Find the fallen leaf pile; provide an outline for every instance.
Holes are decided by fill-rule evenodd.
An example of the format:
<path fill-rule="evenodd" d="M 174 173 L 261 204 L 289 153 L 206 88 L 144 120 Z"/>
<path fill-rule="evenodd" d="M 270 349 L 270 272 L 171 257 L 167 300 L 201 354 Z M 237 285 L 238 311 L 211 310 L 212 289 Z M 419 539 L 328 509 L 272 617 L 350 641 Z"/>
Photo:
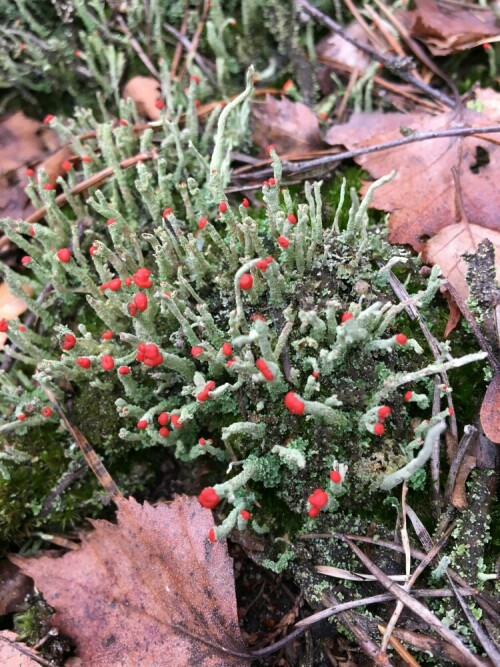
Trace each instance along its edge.
<path fill-rule="evenodd" d="M 497 186 L 500 163 L 500 147 L 486 135 L 482 136 L 436 138 L 429 141 L 412 143 L 389 150 L 360 156 L 355 160 L 376 179 L 396 169 L 398 174 L 390 183 L 376 191 L 371 206 L 391 213 L 389 221 L 390 243 L 409 244 L 418 252 L 423 252 L 423 260 L 438 265 L 463 298 L 467 298 L 468 290 L 465 281 L 467 266 L 460 256 L 467 252 L 475 252 L 480 241 L 488 237 L 500 251 L 500 191 Z M 434 116 L 423 113 L 364 113 L 354 114 L 348 123 L 332 127 L 327 133 L 326 140 L 331 144 L 342 144 L 350 150 L 404 138 L 401 130 L 424 132 L 437 131 L 465 125 L 477 126 L 494 125 L 497 121 L 486 114 L 463 108 L 462 113 L 451 111 Z"/>
<path fill-rule="evenodd" d="M 401 13 L 400 17 L 408 27 L 413 37 L 423 41 L 432 53 L 437 56 L 442 56 L 471 48 L 487 42 L 500 41 L 500 33 L 497 16 L 490 8 L 482 6 L 460 6 L 459 3 L 437 2 L 433 0 L 415 0 L 416 9 Z"/>
<path fill-rule="evenodd" d="M 200 507 L 197 498 L 177 497 L 170 506 L 141 504 L 132 499 L 118 499 L 117 525 L 102 521 L 92 521 L 96 531 L 83 539 L 83 547 L 56 559 L 46 557 L 31 559 L 12 556 L 11 560 L 33 579 L 47 601 L 57 611 L 53 624 L 76 642 L 78 654 L 86 667 L 187 667 L 238 667 L 249 664 L 245 659 L 232 656 L 228 651 L 245 652 L 237 618 L 232 563 L 224 543 L 207 541 L 208 530 L 214 525 L 211 512 Z"/>

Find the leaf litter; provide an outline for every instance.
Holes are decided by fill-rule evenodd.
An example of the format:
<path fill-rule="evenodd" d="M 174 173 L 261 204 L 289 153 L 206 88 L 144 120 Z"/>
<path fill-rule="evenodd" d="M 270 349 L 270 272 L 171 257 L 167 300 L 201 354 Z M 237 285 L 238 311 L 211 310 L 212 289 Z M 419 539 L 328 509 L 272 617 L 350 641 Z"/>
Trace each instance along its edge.
<path fill-rule="evenodd" d="M 26 574 L 32 577 L 48 603 L 56 609 L 54 623 L 62 632 L 75 640 L 79 656 L 86 667 L 157 667 L 161 665 L 172 667 L 240 667 L 249 663 L 229 652 L 243 653 L 245 649 L 238 623 L 232 561 L 223 542 L 210 543 L 206 536 L 213 523 L 211 512 L 200 507 L 197 499 L 181 495 L 169 505 L 152 506 L 146 502 L 142 505 L 133 499 L 115 498 L 118 508 L 116 525 L 102 520 L 91 521 L 95 529 L 89 536 L 82 537 L 82 549 L 68 553 L 58 559 L 44 557 L 31 559 L 14 556 L 9 557 Z"/>

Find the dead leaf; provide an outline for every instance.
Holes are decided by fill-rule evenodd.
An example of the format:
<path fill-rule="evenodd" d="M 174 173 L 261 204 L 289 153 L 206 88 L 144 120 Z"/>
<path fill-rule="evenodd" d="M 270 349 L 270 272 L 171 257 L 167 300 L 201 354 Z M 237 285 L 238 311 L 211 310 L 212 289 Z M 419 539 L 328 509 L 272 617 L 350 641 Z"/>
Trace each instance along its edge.
<path fill-rule="evenodd" d="M 443 335 L 444 340 L 449 337 L 451 333 L 456 327 L 460 321 L 461 317 L 461 312 L 455 300 L 448 289 L 443 286 L 440 290 L 443 296 L 446 300 L 448 304 L 449 314 L 445 329 Z"/>
<path fill-rule="evenodd" d="M 26 304 L 17 297 L 11 293 L 6 283 L 2 283 L 0 286 L 0 319 L 12 320 L 24 313 L 27 309 Z M 7 333 L 0 333 L 0 349 L 2 349 L 7 339 Z"/>
<path fill-rule="evenodd" d="M 479 137 L 447 137 L 412 143 L 391 150 L 360 156 L 356 160 L 376 179 L 396 169 L 398 174 L 391 182 L 375 192 L 371 206 L 391 213 L 389 224 L 389 241 L 395 244 L 410 244 L 418 252 L 424 251 L 424 260 L 439 263 L 444 273 L 463 297 L 468 298 L 464 280 L 466 268 L 459 258 L 462 252 L 476 252 L 478 241 L 490 237 L 496 248 L 500 248 L 500 219 L 497 214 L 500 203 L 500 190 L 496 187 L 500 165 L 500 147 Z M 349 150 L 402 138 L 401 128 L 422 132 L 437 131 L 463 125 L 478 126 L 495 123 L 483 114 L 466 109 L 459 117 L 451 111 L 440 115 L 387 113 L 354 114 L 348 124 L 331 127 L 325 139 L 331 144 L 344 144 Z M 454 178 L 453 169 L 457 174 L 457 182 Z"/>
<path fill-rule="evenodd" d="M 253 103 L 251 108 L 253 133 L 252 138 L 254 142 L 264 150 L 270 145 L 274 144 L 278 153 L 297 152 L 306 152 L 325 147 L 320 134 L 318 119 L 312 110 L 304 104 L 291 101 L 286 98 L 279 100 L 267 94 L 264 103 Z"/>
<path fill-rule="evenodd" d="M 405 13 L 401 15 L 412 36 L 424 42 L 434 56 L 442 56 L 474 47 L 487 42 L 500 41 L 500 31 L 497 18 L 491 9 L 483 7 L 465 7 L 454 4 L 438 3 L 434 0 L 415 0 L 416 9 Z"/>
<path fill-rule="evenodd" d="M 4 667 L 39 667 L 40 664 L 21 651 L 32 652 L 29 648 L 23 644 L 17 644 L 16 641 L 17 635 L 13 632 L 6 630 L 0 631 L 0 664 Z"/>
<path fill-rule="evenodd" d="M 117 525 L 102 521 L 91 521 L 96 530 L 83 540 L 81 550 L 68 553 L 59 559 L 10 557 L 24 572 L 33 578 L 49 604 L 58 611 L 52 622 L 64 633 L 76 641 L 79 656 L 86 667 L 151 667 L 155 666 L 244 667 L 246 660 L 231 656 L 227 651 L 245 652 L 238 623 L 232 564 L 224 542 L 211 543 L 206 537 L 214 522 L 211 512 L 200 507 L 196 498 L 176 497 L 171 506 L 140 504 L 133 499 L 118 498 Z"/>
<path fill-rule="evenodd" d="M 125 85 L 122 92 L 122 96 L 125 100 L 129 98 L 133 100 L 136 105 L 139 114 L 151 120 L 158 120 L 161 114 L 155 104 L 161 97 L 159 82 L 154 77 L 134 76 Z"/>
<path fill-rule="evenodd" d="M 48 178 L 48 182 L 53 185 L 55 185 L 58 177 L 63 176 L 68 172 L 62 167 L 62 163 L 70 158 L 73 154 L 69 146 L 65 145 L 60 148 L 44 160 L 39 166 L 40 170 L 42 168 L 46 171 Z"/>
<path fill-rule="evenodd" d="M 465 455 L 461 463 L 455 480 L 455 484 L 450 499 L 451 504 L 457 509 L 462 510 L 468 507 L 466 484 L 467 479 L 472 469 L 476 468 L 476 457 L 468 455 Z"/>
<path fill-rule="evenodd" d="M 481 407 L 480 414 L 481 425 L 486 436 L 494 443 L 500 443 L 500 376 L 496 374 L 486 390 L 485 396 Z"/>
<path fill-rule="evenodd" d="M 331 64 L 336 63 L 347 66 L 354 69 L 363 70 L 371 63 L 370 58 L 363 52 L 351 43 L 346 40 L 340 35 L 332 32 L 330 35 L 319 41 L 316 47 L 316 53 L 320 60 L 327 59 Z M 357 21 L 352 21 L 345 29 L 345 33 L 349 36 L 356 39 L 361 42 L 367 44 L 368 42 L 366 33 L 363 28 Z"/>
<path fill-rule="evenodd" d="M 25 598 L 33 589 L 32 583 L 28 577 L 20 572 L 16 566 L 5 558 L 0 561 L 0 616 L 2 616 L 26 609 L 26 605 Z"/>

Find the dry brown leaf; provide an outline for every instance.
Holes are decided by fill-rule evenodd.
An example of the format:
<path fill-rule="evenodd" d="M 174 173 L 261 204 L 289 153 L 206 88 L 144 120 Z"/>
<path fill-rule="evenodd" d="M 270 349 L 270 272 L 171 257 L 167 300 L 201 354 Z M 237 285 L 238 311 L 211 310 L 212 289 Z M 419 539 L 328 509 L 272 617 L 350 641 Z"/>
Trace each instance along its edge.
<path fill-rule="evenodd" d="M 28 559 L 12 556 L 11 560 L 35 581 L 48 603 L 58 611 L 52 622 L 76 641 L 79 656 L 86 667 L 151 667 L 166 665 L 170 667 L 243 667 L 248 661 L 230 655 L 227 651 L 245 652 L 237 618 L 232 564 L 225 543 L 208 541 L 207 534 L 213 523 L 212 512 L 200 507 L 197 498 L 176 497 L 171 506 L 140 504 L 133 499 L 118 499 L 117 525 L 104 521 L 92 521 L 95 531 L 83 539 L 82 548 L 55 560 L 51 558 Z"/>
<path fill-rule="evenodd" d="M 122 96 L 125 100 L 129 98 L 133 100 L 136 105 L 139 114 L 151 120 L 158 120 L 161 114 L 155 104 L 161 96 L 159 83 L 154 77 L 134 76 L 125 85 L 122 92 Z"/>
<path fill-rule="evenodd" d="M 398 174 L 392 181 L 376 191 L 372 203 L 374 207 L 391 213 L 389 224 L 391 243 L 412 245 L 415 250 L 424 253 L 424 260 L 438 263 L 462 297 L 467 298 L 467 291 L 464 280 L 466 269 L 459 257 L 462 252 L 477 251 L 477 242 L 490 237 L 496 248 L 500 248 L 500 219 L 497 214 L 500 204 L 500 191 L 497 186 L 500 163 L 500 146 L 476 137 L 454 137 L 411 143 L 391 150 L 358 157 L 356 161 L 376 179 L 396 169 Z M 401 128 L 408 128 L 421 132 L 438 131 L 463 124 L 477 126 L 495 123 L 485 115 L 466 109 L 461 117 L 455 117 L 452 111 L 440 115 L 387 113 L 354 114 L 348 124 L 331 127 L 326 138 L 330 144 L 343 144 L 351 149 L 402 139 Z M 486 156 L 488 163 L 479 166 L 477 157 L 481 154 Z M 454 169 L 457 174 L 458 186 L 453 174 Z"/>
<path fill-rule="evenodd" d="M 415 0 L 416 9 L 401 15 L 413 37 L 423 41 L 434 55 L 441 56 L 467 49 L 489 42 L 500 41 L 500 31 L 497 19 L 493 11 L 487 8 L 467 8 L 442 2 L 438 4 L 435 0 Z"/>
<path fill-rule="evenodd" d="M 3 667 L 39 667 L 39 663 L 34 660 L 21 651 L 31 652 L 29 648 L 23 644 L 17 644 L 16 641 L 17 635 L 13 632 L 6 630 L 0 631 L 0 664 Z"/>
<path fill-rule="evenodd" d="M 468 508 L 466 482 L 470 473 L 476 466 L 476 456 L 465 455 L 461 463 L 455 480 L 455 484 L 450 499 L 451 504 L 457 509 L 462 510 Z"/>
<path fill-rule="evenodd" d="M 42 168 L 46 171 L 48 178 L 48 182 L 53 185 L 55 185 L 58 177 L 66 175 L 66 171 L 62 168 L 62 163 L 67 160 L 72 156 L 72 150 L 66 145 L 60 148 L 44 160 L 39 166 L 40 170 Z"/>
<path fill-rule="evenodd" d="M 500 443 L 500 377 L 497 373 L 487 388 L 480 412 L 481 425 L 486 436 L 494 443 Z"/>
<path fill-rule="evenodd" d="M 285 98 L 278 100 L 268 94 L 263 103 L 254 103 L 251 110 L 253 131 L 252 138 L 254 142 L 264 150 L 270 145 L 274 144 L 278 153 L 297 152 L 306 152 L 325 147 L 320 134 L 318 119 L 312 110 L 304 104 L 291 101 Z"/>
<path fill-rule="evenodd" d="M 363 52 L 351 43 L 338 34 L 333 33 L 319 41 L 316 47 L 316 52 L 318 57 L 327 59 L 332 62 L 342 64 L 354 69 L 363 70 L 371 63 L 370 58 Z M 367 36 L 363 28 L 357 21 L 353 21 L 346 27 L 345 32 L 348 36 L 354 38 L 363 43 L 368 44 Z"/>
<path fill-rule="evenodd" d="M 12 320 L 24 313 L 27 309 L 26 304 L 17 297 L 11 293 L 6 283 L 2 283 L 0 286 L 0 319 Z M 0 333 L 0 349 L 2 349 L 7 339 L 7 333 Z"/>
<path fill-rule="evenodd" d="M 446 300 L 448 305 L 449 313 L 448 319 L 443 335 L 444 339 L 448 338 L 451 333 L 457 326 L 461 319 L 461 312 L 455 300 L 448 289 L 443 286 L 441 289 L 441 293 Z"/>

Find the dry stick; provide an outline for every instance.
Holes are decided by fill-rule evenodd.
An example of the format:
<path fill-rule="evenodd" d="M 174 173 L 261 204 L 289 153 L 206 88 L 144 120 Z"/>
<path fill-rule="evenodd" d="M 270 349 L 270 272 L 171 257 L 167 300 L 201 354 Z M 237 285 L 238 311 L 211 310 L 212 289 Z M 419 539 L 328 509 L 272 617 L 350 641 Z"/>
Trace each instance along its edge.
<path fill-rule="evenodd" d="M 192 50 L 192 42 L 181 33 L 174 27 L 167 23 L 163 23 L 163 27 L 175 37 L 182 46 L 189 52 Z M 195 52 L 194 54 L 194 58 L 200 68 L 204 73 L 208 80 L 213 84 L 215 83 L 215 79 L 205 59 L 199 53 Z"/>
<path fill-rule="evenodd" d="M 478 431 L 473 425 L 466 425 L 464 428 L 464 432 L 455 455 L 451 464 L 445 489 L 444 496 L 444 507 L 447 507 L 455 484 L 457 474 L 464 456 L 472 441 L 477 437 Z"/>
<path fill-rule="evenodd" d="M 471 625 L 478 639 L 488 655 L 491 658 L 494 665 L 500 665 L 500 654 L 494 646 L 489 638 L 475 620 L 463 601 L 460 596 L 456 587 L 453 582 L 448 569 L 445 573 L 447 580 L 455 594 L 459 603 L 462 608 L 467 619 Z M 435 552 L 437 544 L 441 542 L 442 538 L 434 545 L 431 537 L 414 511 L 408 507 L 408 515 L 415 527 L 418 527 L 417 534 L 424 547 L 428 552 L 427 556 L 430 557 L 431 552 Z M 445 533 L 446 538 L 454 528 L 453 524 Z M 436 554 L 434 553 L 432 557 L 429 561 L 433 559 Z"/>
<path fill-rule="evenodd" d="M 394 596 L 389 593 L 385 593 L 343 603 L 340 603 L 311 615 L 303 619 L 296 623 L 295 627 L 299 627 L 310 626 L 335 614 L 362 606 L 367 606 L 384 602 L 394 601 Z M 411 592 L 414 597 L 430 598 L 452 597 L 454 594 L 452 590 L 446 588 L 444 589 L 417 589 Z M 463 596 L 472 596 L 472 593 L 467 589 L 462 588 L 458 589 Z"/>
<path fill-rule="evenodd" d="M 118 22 L 120 30 L 125 34 L 135 52 L 152 75 L 160 82 L 160 74 L 147 55 L 144 51 L 141 46 L 128 27 L 122 16 L 118 14 Z"/>
<path fill-rule="evenodd" d="M 56 409 L 59 415 L 76 443 L 80 448 L 84 457 L 92 471 L 110 497 L 115 503 L 119 500 L 123 500 L 123 497 L 116 484 L 93 448 L 78 428 L 74 427 L 71 423 L 50 389 L 42 385 L 42 387 L 47 396 Z"/>
<path fill-rule="evenodd" d="M 452 128 L 427 132 L 415 132 L 409 136 L 383 143 L 343 152 L 337 154 L 333 156 L 328 156 L 311 160 L 296 164 L 286 164 L 283 168 L 288 173 L 293 174 L 319 166 L 331 164 L 345 159 L 349 159 L 394 148 L 398 148 L 412 143 L 442 138 L 455 137 L 464 137 L 474 135 L 479 136 L 485 134 L 500 133 L 500 125 L 489 126 Z M 266 177 L 272 173 L 272 169 L 268 169 L 243 175 L 244 178 L 251 178 Z"/>
<path fill-rule="evenodd" d="M 351 13 L 354 17 L 372 43 L 379 49 L 384 49 L 384 44 L 382 42 L 361 15 L 355 5 L 349 0 L 344 0 L 344 2 L 347 6 Z M 343 33 L 341 37 L 346 37 Z"/>
<path fill-rule="evenodd" d="M 414 598 L 402 588 L 388 577 L 376 564 L 371 561 L 361 549 L 349 539 L 345 538 L 346 542 L 364 565 L 378 580 L 388 591 L 392 593 L 406 606 L 430 626 L 447 641 L 455 647 L 467 661 L 467 664 L 471 667 L 483 667 L 483 663 L 462 643 L 456 635 L 452 632 L 424 605 Z"/>
<path fill-rule="evenodd" d="M 344 28 L 322 12 L 314 7 L 306 0 L 297 0 L 298 5 L 302 7 L 306 13 L 317 20 L 328 28 L 333 32 L 342 36 L 342 38 L 349 42 L 372 58 L 380 62 L 386 67 L 395 75 L 413 85 L 424 92 L 431 97 L 437 99 L 450 108 L 454 108 L 457 102 L 443 93 L 435 89 L 412 76 L 405 68 L 405 62 L 400 59 L 389 56 L 384 56 L 368 45 L 354 38 L 347 34 Z"/>
<path fill-rule="evenodd" d="M 360 73 L 359 69 L 354 68 L 351 72 L 349 78 L 345 91 L 340 104 L 338 108 L 335 113 L 335 115 L 339 122 L 341 122 L 345 112 L 353 89 L 359 77 Z"/>
<path fill-rule="evenodd" d="M 178 66 L 180 61 L 182 50 L 182 43 L 178 40 L 175 50 L 170 70 L 170 76 L 173 80 L 175 78 Z M 188 17 L 189 13 L 189 0 L 184 0 L 184 10 L 183 17 L 180 30 L 180 35 L 181 33 L 184 37 L 186 34 Z"/>
<path fill-rule="evenodd" d="M 202 33 L 203 32 L 210 7 L 210 0 L 205 0 L 203 8 L 201 17 L 192 39 L 190 45 L 187 49 L 187 52 L 185 60 L 179 76 L 180 80 L 185 74 L 187 69 L 188 63 L 191 57 L 196 57 L 197 50 L 199 41 Z"/>

